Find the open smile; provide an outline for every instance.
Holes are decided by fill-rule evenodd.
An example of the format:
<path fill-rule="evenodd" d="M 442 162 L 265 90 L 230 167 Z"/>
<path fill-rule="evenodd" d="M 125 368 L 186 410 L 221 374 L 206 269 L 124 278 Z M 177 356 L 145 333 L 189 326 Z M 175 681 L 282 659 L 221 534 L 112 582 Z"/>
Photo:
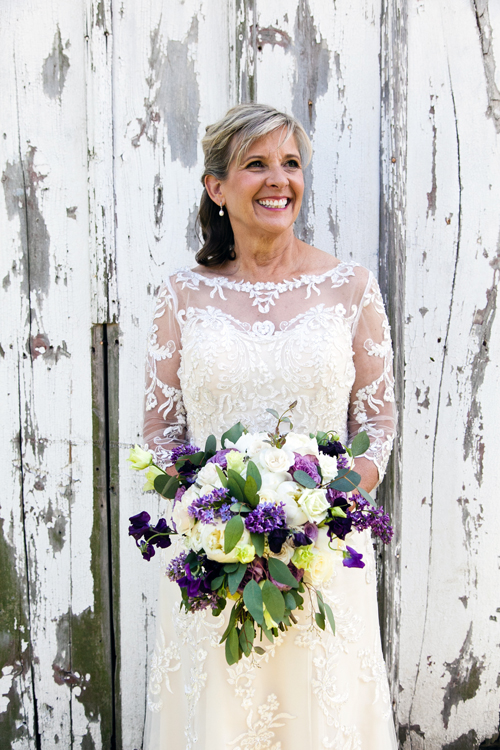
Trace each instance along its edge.
<path fill-rule="evenodd" d="M 268 198 L 264 199 L 261 199 L 257 201 L 260 205 L 267 209 L 274 210 L 281 210 L 285 209 L 291 202 L 291 198 L 281 198 L 275 199 Z"/>

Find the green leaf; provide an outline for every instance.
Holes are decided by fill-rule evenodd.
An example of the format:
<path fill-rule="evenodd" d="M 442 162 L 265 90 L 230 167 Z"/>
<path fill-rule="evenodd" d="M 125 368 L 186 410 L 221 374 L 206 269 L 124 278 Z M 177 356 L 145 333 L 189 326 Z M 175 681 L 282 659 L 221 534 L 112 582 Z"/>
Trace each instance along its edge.
<path fill-rule="evenodd" d="M 291 590 L 292 591 L 288 592 L 294 599 L 297 607 L 301 606 L 304 602 L 304 598 L 297 592 L 299 591 Z"/>
<path fill-rule="evenodd" d="M 261 627 L 264 621 L 263 610 L 263 601 L 262 592 L 256 581 L 252 579 L 246 585 L 243 592 L 243 598 L 245 605 L 253 618 Z"/>
<path fill-rule="evenodd" d="M 373 505 L 373 499 L 369 493 L 360 487 L 358 487 L 357 490 L 363 497 L 366 500 L 372 505 Z"/>
<path fill-rule="evenodd" d="M 217 450 L 217 446 L 216 439 L 214 435 L 209 435 L 209 436 L 206 441 L 205 448 L 204 450 L 205 454 L 212 454 L 208 457 L 210 457 L 215 454 Z"/>
<path fill-rule="evenodd" d="M 240 563 L 237 569 L 229 574 L 228 579 L 228 583 L 229 589 L 231 594 L 234 595 L 244 576 L 247 569 L 247 564 Z"/>
<path fill-rule="evenodd" d="M 224 575 L 222 575 L 212 580 L 211 587 L 212 591 L 214 591 L 218 589 L 222 584 L 224 579 Z"/>
<path fill-rule="evenodd" d="M 229 439 L 234 445 L 244 432 L 246 427 L 240 422 L 238 423 L 234 425 L 227 431 L 222 435 L 221 440 L 222 448 L 225 448 L 225 441 Z"/>
<path fill-rule="evenodd" d="M 267 408 L 266 411 L 279 420 L 280 419 L 279 415 L 277 411 L 271 408 Z"/>
<path fill-rule="evenodd" d="M 238 501 L 244 503 L 244 494 L 238 482 L 231 477 L 227 482 L 227 488 L 232 496 Z"/>
<path fill-rule="evenodd" d="M 321 615 L 325 616 L 325 607 L 323 598 L 321 592 L 317 591 L 316 592 L 318 605 Z"/>
<path fill-rule="evenodd" d="M 239 513 L 242 507 L 242 504 L 239 502 L 235 503 L 234 503 L 230 506 L 230 510 L 234 513 Z"/>
<path fill-rule="evenodd" d="M 261 557 L 264 553 L 265 537 L 264 533 L 259 534 L 251 532 L 250 537 L 251 535 L 251 542 L 255 549 L 257 557 Z"/>
<path fill-rule="evenodd" d="M 236 623 L 237 615 L 237 604 L 232 609 L 230 615 L 227 627 L 223 634 L 219 643 L 223 643 L 227 638 L 229 634 L 234 627 Z M 186 589 L 182 589 L 183 592 Z"/>
<path fill-rule="evenodd" d="M 315 488 L 317 485 L 316 481 L 305 472 L 301 470 L 296 470 L 293 475 L 294 480 L 299 484 L 307 488 Z"/>
<path fill-rule="evenodd" d="M 240 632 L 239 641 L 241 649 L 247 658 L 252 651 L 252 647 L 255 636 L 255 632 L 253 624 L 250 619 L 247 619 L 244 624 Z"/>
<path fill-rule="evenodd" d="M 223 566 L 223 570 L 227 573 L 229 573 L 233 572 L 238 569 L 240 563 L 238 562 L 234 562 L 236 563 L 228 563 Z"/>
<path fill-rule="evenodd" d="M 341 492 L 350 492 L 356 488 L 355 484 L 345 477 L 339 477 L 328 484 L 329 488 L 335 489 Z"/>
<path fill-rule="evenodd" d="M 164 475 L 160 475 L 154 478 L 154 486 L 156 491 L 164 497 L 172 500 L 175 496 L 176 492 L 180 485 L 178 478 L 174 476 Z"/>
<path fill-rule="evenodd" d="M 325 630 L 325 617 L 323 614 L 319 613 L 315 613 L 315 620 L 319 628 L 323 630 Z"/>
<path fill-rule="evenodd" d="M 246 499 L 249 503 L 254 508 L 258 505 L 259 501 L 259 497 L 257 494 L 257 484 L 254 478 L 248 475 L 244 487 L 244 494 Z"/>
<path fill-rule="evenodd" d="M 263 655 L 267 652 L 263 648 L 259 646 L 255 646 L 254 649 L 254 651 L 260 655 Z"/>
<path fill-rule="evenodd" d="M 216 464 L 216 470 L 220 480 L 223 487 L 227 488 L 228 486 L 228 481 L 226 476 L 220 467 Z"/>
<path fill-rule="evenodd" d="M 262 592 L 262 597 L 266 607 L 270 615 L 275 622 L 278 623 L 283 619 L 285 608 L 285 602 L 279 589 L 271 581 L 267 580 L 263 583 Z"/>
<path fill-rule="evenodd" d="M 272 631 L 267 629 L 267 628 L 263 623 L 261 626 L 263 632 L 271 643 L 275 642 L 274 641 L 274 637 Z"/>
<path fill-rule="evenodd" d="M 281 421 L 282 422 L 290 423 L 291 425 L 291 420 L 290 418 L 285 416 L 285 417 L 282 418 Z"/>
<path fill-rule="evenodd" d="M 230 632 L 227 638 L 226 643 L 225 650 L 227 664 L 231 666 L 239 661 L 239 633 L 237 628 L 233 628 Z"/>
<path fill-rule="evenodd" d="M 284 592 L 283 594 L 286 608 L 291 611 L 295 609 L 297 605 L 296 601 L 294 597 L 291 593 L 292 592 Z"/>
<path fill-rule="evenodd" d="M 195 465 L 198 466 L 200 465 L 204 458 L 205 454 L 203 451 L 200 451 L 194 454 L 190 454 L 185 458 Z"/>
<path fill-rule="evenodd" d="M 327 617 L 331 628 L 334 635 L 335 635 L 335 622 L 334 618 L 333 613 L 330 606 L 326 603 L 324 603 L 324 605 Z"/>
<path fill-rule="evenodd" d="M 227 523 L 224 534 L 224 552 L 227 554 L 232 551 L 242 537 L 244 529 L 244 523 L 240 515 L 234 516 Z"/>
<path fill-rule="evenodd" d="M 368 436 L 366 432 L 362 431 L 357 434 L 354 438 L 351 444 L 351 449 L 353 457 L 359 456 L 366 452 L 370 446 L 370 441 Z"/>
<path fill-rule="evenodd" d="M 298 588 L 298 582 L 292 574 L 288 567 L 280 560 L 269 556 L 268 563 L 269 572 L 272 578 L 280 583 L 284 584 L 293 588 Z"/>
<path fill-rule="evenodd" d="M 260 472 L 256 465 L 253 461 L 249 460 L 247 464 L 247 478 L 251 477 L 255 480 L 257 487 L 257 493 L 261 488 L 262 484 L 262 480 Z"/>

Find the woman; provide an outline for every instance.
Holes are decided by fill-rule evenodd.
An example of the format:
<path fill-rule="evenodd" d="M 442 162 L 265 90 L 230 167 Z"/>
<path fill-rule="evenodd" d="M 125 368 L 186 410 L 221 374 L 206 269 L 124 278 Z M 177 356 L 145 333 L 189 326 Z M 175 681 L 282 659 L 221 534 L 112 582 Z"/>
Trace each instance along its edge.
<path fill-rule="evenodd" d="M 160 290 L 150 341 L 144 438 L 158 460 L 168 464 L 170 449 L 186 439 L 202 446 L 209 433 L 218 436 L 239 420 L 254 432 L 275 428 L 267 406 L 282 412 L 295 400 L 294 431 L 306 433 L 333 429 L 344 442 L 363 429 L 371 440 L 369 452 L 355 461 L 364 488 L 370 491 L 380 482 L 391 450 L 394 422 L 390 334 L 377 284 L 370 271 L 351 263 L 344 263 L 296 238 L 293 230 L 304 192 L 303 170 L 310 158 L 311 146 L 304 130 L 295 120 L 265 105 L 247 104 L 232 108 L 221 121 L 209 127 L 203 142 L 205 156 L 204 187 L 199 216 L 205 243 L 197 256 L 198 267 L 174 274 Z M 163 575 L 160 594 L 157 642 L 150 675 L 148 749 L 161 750 L 265 750 L 388 750 L 396 747 L 378 625 L 373 548 L 367 531 L 356 535 L 356 549 L 364 554 L 365 569 L 336 568 L 323 593 L 332 606 L 337 625 L 337 635 L 311 628 L 307 610 L 297 626 L 266 647 L 266 653 L 228 667 L 219 642 L 227 612 L 216 618 L 206 611 L 189 614 L 179 611 L 178 587 Z"/>

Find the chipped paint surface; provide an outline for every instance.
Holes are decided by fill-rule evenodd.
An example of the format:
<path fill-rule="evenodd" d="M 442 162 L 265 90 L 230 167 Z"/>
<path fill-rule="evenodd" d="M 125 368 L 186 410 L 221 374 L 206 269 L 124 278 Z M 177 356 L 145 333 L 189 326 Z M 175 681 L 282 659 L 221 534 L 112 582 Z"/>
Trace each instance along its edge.
<path fill-rule="evenodd" d="M 447 0 L 443 3 L 367 0 L 220 0 L 82 0 L 81 6 L 56 0 L 26 13 L 12 3 L 3 12 L 1 54 L 6 100 L 16 104 L 3 113 L 0 207 L 0 280 L 1 319 L 0 380 L 6 408 L 0 431 L 9 458 L 2 470 L 0 561 L 4 583 L 0 596 L 0 745 L 19 750 L 141 748 L 145 707 L 146 666 L 154 643 L 157 586 L 151 568 L 138 563 L 127 540 L 125 519 L 136 510 L 142 481 L 126 465 L 127 445 L 140 440 L 144 349 L 154 293 L 165 276 L 179 266 L 192 265 L 197 248 L 196 212 L 200 194 L 201 140 L 205 127 L 238 101 L 263 100 L 297 115 L 315 146 L 297 233 L 343 260 L 355 259 L 378 273 L 388 300 L 399 376 L 398 393 L 403 438 L 380 494 L 392 507 L 400 538 L 385 555 L 382 576 L 384 635 L 402 750 L 471 750 L 497 731 L 500 662 L 496 647 L 500 617 L 496 497 L 500 476 L 495 454 L 500 414 L 497 393 L 500 355 L 496 310 L 500 263 L 498 135 L 500 131 L 498 81 L 500 13 L 489 0 Z M 144 500 L 152 517 L 162 512 L 162 501 L 148 495 Z"/>

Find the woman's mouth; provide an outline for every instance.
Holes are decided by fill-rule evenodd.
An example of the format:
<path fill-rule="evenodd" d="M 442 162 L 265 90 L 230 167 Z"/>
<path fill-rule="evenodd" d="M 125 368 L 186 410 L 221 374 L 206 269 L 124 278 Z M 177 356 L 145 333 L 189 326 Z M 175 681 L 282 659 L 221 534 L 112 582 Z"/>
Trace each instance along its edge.
<path fill-rule="evenodd" d="M 268 198 L 264 199 L 261 199 L 257 201 L 262 207 L 269 209 L 282 209 L 286 208 L 289 203 L 291 202 L 291 198 L 283 198 L 275 199 Z"/>

